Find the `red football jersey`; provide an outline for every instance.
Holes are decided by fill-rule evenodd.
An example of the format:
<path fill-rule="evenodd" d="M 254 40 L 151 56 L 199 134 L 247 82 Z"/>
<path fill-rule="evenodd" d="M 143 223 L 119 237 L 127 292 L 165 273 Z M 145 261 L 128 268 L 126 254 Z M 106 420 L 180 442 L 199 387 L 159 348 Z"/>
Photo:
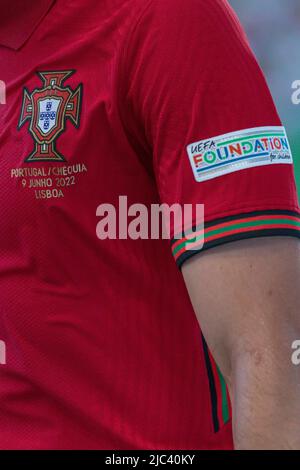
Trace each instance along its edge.
<path fill-rule="evenodd" d="M 6 85 L 6 104 L 0 106 L 0 449 L 229 449 L 233 447 L 227 387 L 203 339 L 178 267 L 191 255 L 217 245 L 249 237 L 282 235 L 299 237 L 300 219 L 289 144 L 261 71 L 231 8 L 222 0 L 45 0 L 33 3 L 29 12 L 20 0 L 0 12 L 0 78 Z M 205 224 L 192 241 L 187 238 L 168 240 L 99 239 L 96 234 L 98 205 L 106 202 L 117 207 L 120 195 L 128 196 L 128 204 L 141 203 L 148 207 L 154 203 L 205 204 Z"/>

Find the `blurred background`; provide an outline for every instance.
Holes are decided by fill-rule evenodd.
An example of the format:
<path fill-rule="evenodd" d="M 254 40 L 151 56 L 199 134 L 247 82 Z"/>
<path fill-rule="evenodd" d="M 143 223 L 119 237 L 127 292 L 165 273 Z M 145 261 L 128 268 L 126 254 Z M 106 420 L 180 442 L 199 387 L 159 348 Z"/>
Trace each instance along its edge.
<path fill-rule="evenodd" d="M 253 49 L 264 71 L 282 121 L 287 130 L 293 151 L 298 191 L 300 196 L 300 105 L 292 104 L 292 83 L 296 80 L 300 80 L 300 0 L 228 0 L 238 15 L 246 31 Z"/>

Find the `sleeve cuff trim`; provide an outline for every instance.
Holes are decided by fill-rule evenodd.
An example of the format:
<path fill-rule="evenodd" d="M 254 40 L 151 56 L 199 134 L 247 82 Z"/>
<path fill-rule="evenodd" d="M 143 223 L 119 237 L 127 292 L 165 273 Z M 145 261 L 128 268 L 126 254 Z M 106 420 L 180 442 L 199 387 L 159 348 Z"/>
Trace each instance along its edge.
<path fill-rule="evenodd" d="M 262 211 L 232 216 L 221 219 L 204 224 L 204 229 L 193 228 L 193 237 L 184 238 L 172 240 L 172 252 L 178 266 L 181 267 L 184 261 L 195 254 L 213 247 L 234 241 L 243 239 L 268 236 L 291 236 L 300 238 L 300 214 L 295 212 L 278 210 Z"/>

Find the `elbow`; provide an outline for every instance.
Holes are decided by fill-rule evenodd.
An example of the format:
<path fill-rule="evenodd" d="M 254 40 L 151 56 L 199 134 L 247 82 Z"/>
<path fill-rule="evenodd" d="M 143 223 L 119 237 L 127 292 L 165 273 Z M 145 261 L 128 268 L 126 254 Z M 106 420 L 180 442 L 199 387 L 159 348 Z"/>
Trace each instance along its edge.
<path fill-rule="evenodd" d="M 263 382 L 267 382 L 273 387 L 272 392 L 282 388 L 281 381 L 284 379 L 286 387 L 294 387 L 298 394 L 300 386 L 299 380 L 300 368 L 300 326 L 298 318 L 296 321 L 292 317 L 282 316 L 284 317 L 276 322 L 263 322 L 255 328 L 232 338 L 229 342 L 224 359 L 222 371 L 231 394 L 244 383 L 246 388 L 249 382 L 255 383 L 259 389 Z"/>

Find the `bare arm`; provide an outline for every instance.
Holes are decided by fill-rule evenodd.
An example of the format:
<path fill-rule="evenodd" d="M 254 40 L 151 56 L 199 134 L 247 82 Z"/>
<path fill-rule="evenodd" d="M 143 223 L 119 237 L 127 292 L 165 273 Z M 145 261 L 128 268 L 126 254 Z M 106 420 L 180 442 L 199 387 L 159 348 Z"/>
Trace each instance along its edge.
<path fill-rule="evenodd" d="M 300 244 L 298 240 L 290 238 L 262 238 L 234 243 L 199 254 L 184 264 L 182 270 L 192 302 L 203 332 L 228 385 L 233 409 L 233 427 L 235 447 L 239 449 L 300 449 L 300 366 L 294 366 L 291 359 L 292 353 L 292 343 L 300 337 Z"/>

